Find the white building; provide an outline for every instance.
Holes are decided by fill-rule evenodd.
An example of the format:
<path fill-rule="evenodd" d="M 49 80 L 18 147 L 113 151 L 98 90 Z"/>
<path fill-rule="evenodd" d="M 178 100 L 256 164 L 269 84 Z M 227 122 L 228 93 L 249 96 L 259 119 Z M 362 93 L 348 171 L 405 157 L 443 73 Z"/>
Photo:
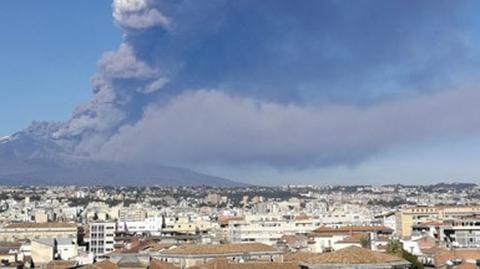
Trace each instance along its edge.
<path fill-rule="evenodd" d="M 90 242 L 89 247 L 90 252 L 96 255 L 103 255 L 110 252 L 114 251 L 114 238 L 116 226 L 116 222 L 96 222 L 94 223 L 90 223 L 89 228 Z"/>
<path fill-rule="evenodd" d="M 138 233 L 139 234 L 145 233 L 149 233 L 153 235 L 157 235 L 161 233 L 162 227 L 162 216 L 150 216 L 140 220 L 135 220 L 127 221 L 129 220 L 120 221 L 119 219 L 117 229 L 120 232 Z"/>
<path fill-rule="evenodd" d="M 274 245 L 284 235 L 296 235 L 301 234 L 306 235 L 316 228 L 318 226 L 318 222 L 311 218 L 305 217 L 294 219 L 284 219 L 280 216 L 266 215 L 258 215 L 254 216 L 250 215 L 246 215 L 244 220 L 233 220 L 229 222 L 228 229 L 228 240 L 232 243 L 253 242 L 257 242 L 269 245 Z"/>

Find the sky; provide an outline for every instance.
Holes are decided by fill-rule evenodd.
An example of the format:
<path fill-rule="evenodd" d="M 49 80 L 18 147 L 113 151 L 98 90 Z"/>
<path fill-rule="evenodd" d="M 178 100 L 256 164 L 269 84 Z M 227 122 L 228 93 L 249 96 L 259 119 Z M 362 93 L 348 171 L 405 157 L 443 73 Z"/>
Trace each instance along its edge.
<path fill-rule="evenodd" d="M 6 1 L 0 10 L 0 74 L 0 135 L 9 135 L 26 127 L 33 121 L 59 121 L 51 129 L 51 138 L 75 154 L 120 162 L 156 163 L 187 167 L 200 171 L 252 183 L 275 184 L 303 184 L 425 183 L 441 181 L 479 181 L 480 169 L 475 162 L 480 156 L 480 92 L 477 87 L 480 70 L 480 20 L 475 11 L 480 8 L 478 1 L 344 1 L 239 0 L 183 1 L 161 0 L 67 1 L 17 1 Z"/>
<path fill-rule="evenodd" d="M 76 1 L 70 2 L 58 0 L 46 1 L 34 1 L 21 0 L 17 1 L 4 1 L 0 10 L 0 31 L 1 35 L 0 50 L 0 72 L 1 76 L 0 85 L 0 136 L 9 135 L 26 127 L 34 120 L 50 120 L 54 121 L 67 120 L 70 116 L 74 107 L 81 102 L 86 102 L 91 96 L 90 78 L 96 70 L 96 62 L 103 52 L 115 49 L 121 41 L 121 31 L 115 27 L 111 17 L 111 1 L 107 0 L 89 1 Z"/>

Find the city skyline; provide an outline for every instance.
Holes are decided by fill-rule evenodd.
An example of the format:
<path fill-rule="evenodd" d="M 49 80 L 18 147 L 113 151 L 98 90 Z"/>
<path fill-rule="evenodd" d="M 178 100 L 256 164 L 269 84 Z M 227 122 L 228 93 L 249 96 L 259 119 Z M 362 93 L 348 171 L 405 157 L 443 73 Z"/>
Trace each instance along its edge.
<path fill-rule="evenodd" d="M 6 42 L 0 43 L 0 71 L 4 76 L 0 83 L 0 138 L 27 129 L 31 121 L 49 121 L 42 126 L 32 125 L 31 130 L 70 155 L 131 164 L 158 164 L 181 167 L 246 183 L 265 185 L 300 184 L 368 184 L 452 182 L 479 182 L 480 169 L 475 161 L 480 157 L 479 92 L 476 85 L 480 66 L 480 19 L 474 14 L 480 4 L 474 1 L 419 1 L 411 4 L 401 1 L 369 1 L 352 3 L 333 1 L 307 1 L 297 4 L 287 1 L 214 1 L 207 3 L 189 2 L 104 0 L 93 3 L 54 1 L 49 5 L 24 1 L 7 2 L 0 11 L 0 29 Z"/>

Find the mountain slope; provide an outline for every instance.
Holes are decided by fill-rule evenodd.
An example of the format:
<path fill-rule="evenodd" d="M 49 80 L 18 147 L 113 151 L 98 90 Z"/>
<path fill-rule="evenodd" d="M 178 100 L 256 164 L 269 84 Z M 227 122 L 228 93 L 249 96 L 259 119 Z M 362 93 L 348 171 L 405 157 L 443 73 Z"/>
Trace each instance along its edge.
<path fill-rule="evenodd" d="M 20 132 L 11 137 L 0 140 L 0 184 L 15 185 L 99 185 L 122 186 L 151 186 L 155 185 L 166 186 L 241 186 L 245 184 L 218 177 L 195 172 L 189 169 L 149 164 L 126 164 L 99 160 L 95 160 L 80 156 L 76 156 L 70 153 L 61 146 L 47 138 L 25 132 Z"/>

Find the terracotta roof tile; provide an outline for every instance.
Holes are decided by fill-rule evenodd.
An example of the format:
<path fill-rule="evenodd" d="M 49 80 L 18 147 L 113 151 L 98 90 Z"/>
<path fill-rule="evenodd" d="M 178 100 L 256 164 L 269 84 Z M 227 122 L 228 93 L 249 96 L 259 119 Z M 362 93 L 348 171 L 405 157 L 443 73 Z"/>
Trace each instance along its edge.
<path fill-rule="evenodd" d="M 254 262 L 238 263 L 230 262 L 224 259 L 216 259 L 205 264 L 191 267 L 188 269 L 298 269 L 299 265 L 296 263 L 288 263 L 266 262 Z"/>
<path fill-rule="evenodd" d="M 81 268 L 84 269 L 118 269 L 118 266 L 114 263 L 110 261 L 106 260 L 104 261 L 98 262 L 93 264 L 87 265 Z"/>
<path fill-rule="evenodd" d="M 408 263 L 407 261 L 399 257 L 369 250 L 368 249 L 352 246 L 332 252 L 319 254 L 318 256 L 312 258 L 307 260 L 306 263 L 311 264 L 379 264 L 390 263 L 403 262 Z"/>
<path fill-rule="evenodd" d="M 273 247 L 260 243 L 247 243 L 243 244 L 229 244 L 207 245 L 182 245 L 176 248 L 169 250 L 165 251 L 166 253 L 177 254 L 207 254 L 226 253 L 249 252 L 263 252 L 276 251 Z"/>
<path fill-rule="evenodd" d="M 45 269 L 64 269 L 73 267 L 77 265 L 77 262 L 75 261 L 70 261 L 56 260 L 54 261 L 50 261 L 50 262 L 46 264 Z"/>
<path fill-rule="evenodd" d="M 284 253 L 283 258 L 284 261 L 287 262 L 299 262 L 306 261 L 313 258 L 318 256 L 320 254 L 312 253 L 314 252 L 302 251 L 299 251 L 295 252 L 288 252 Z"/>
<path fill-rule="evenodd" d="M 70 223 L 55 222 L 51 222 L 49 223 L 13 223 L 5 226 L 5 228 L 11 228 L 9 229 L 15 228 L 19 228 L 23 229 L 30 228 L 76 228 L 77 226 L 76 224 Z"/>
<path fill-rule="evenodd" d="M 149 269 L 179 269 L 170 263 L 165 262 L 154 259 L 150 261 Z"/>

